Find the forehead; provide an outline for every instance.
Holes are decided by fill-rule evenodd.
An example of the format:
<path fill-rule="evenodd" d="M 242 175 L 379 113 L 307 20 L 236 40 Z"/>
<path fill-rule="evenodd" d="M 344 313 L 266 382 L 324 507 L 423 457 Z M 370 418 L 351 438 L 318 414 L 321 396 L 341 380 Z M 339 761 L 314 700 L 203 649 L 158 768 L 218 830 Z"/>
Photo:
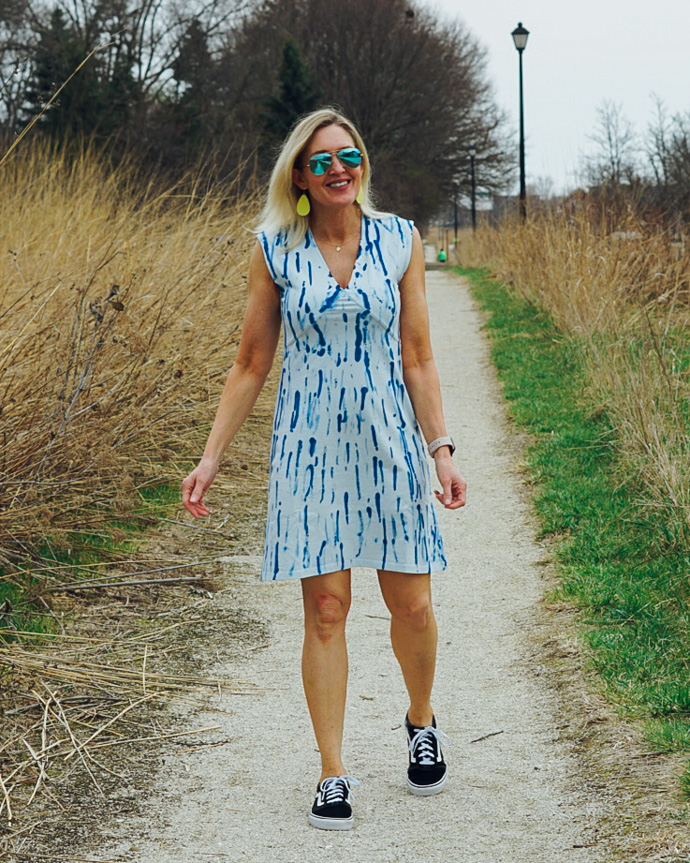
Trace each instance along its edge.
<path fill-rule="evenodd" d="M 338 150 L 345 147 L 354 147 L 355 143 L 351 135 L 343 128 L 337 125 L 330 125 L 317 130 L 312 137 L 306 148 L 306 153 L 308 157 L 318 152 Z"/>

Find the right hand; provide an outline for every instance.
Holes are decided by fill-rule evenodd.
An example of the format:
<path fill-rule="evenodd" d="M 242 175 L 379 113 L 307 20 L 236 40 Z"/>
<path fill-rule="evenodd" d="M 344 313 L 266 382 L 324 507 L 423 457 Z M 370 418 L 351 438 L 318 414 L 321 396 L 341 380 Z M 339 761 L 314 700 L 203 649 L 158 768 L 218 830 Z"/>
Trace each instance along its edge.
<path fill-rule="evenodd" d="M 208 516 L 210 512 L 203 502 L 203 497 L 212 483 L 217 473 L 217 465 L 206 463 L 203 459 L 199 464 L 182 482 L 182 503 L 195 519 L 201 516 Z"/>

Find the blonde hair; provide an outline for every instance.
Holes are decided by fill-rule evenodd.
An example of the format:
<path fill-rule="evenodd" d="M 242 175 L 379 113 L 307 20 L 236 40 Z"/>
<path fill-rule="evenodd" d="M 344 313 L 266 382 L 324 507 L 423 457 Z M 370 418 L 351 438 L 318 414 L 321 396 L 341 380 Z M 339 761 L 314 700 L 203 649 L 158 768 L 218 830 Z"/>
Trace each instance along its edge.
<path fill-rule="evenodd" d="M 326 107 L 307 114 L 294 125 L 281 147 L 270 178 L 265 203 L 256 232 L 265 232 L 268 236 L 283 232 L 286 236 L 285 251 L 295 247 L 304 239 L 309 225 L 309 216 L 298 216 L 296 209 L 297 201 L 303 191 L 294 183 L 292 174 L 298 159 L 315 133 L 320 129 L 332 125 L 340 126 L 350 134 L 356 147 L 363 153 L 360 210 L 366 216 L 380 218 L 388 215 L 375 209 L 372 199 L 370 187 L 371 168 L 367 152 L 362 138 L 355 125 L 334 107 Z"/>

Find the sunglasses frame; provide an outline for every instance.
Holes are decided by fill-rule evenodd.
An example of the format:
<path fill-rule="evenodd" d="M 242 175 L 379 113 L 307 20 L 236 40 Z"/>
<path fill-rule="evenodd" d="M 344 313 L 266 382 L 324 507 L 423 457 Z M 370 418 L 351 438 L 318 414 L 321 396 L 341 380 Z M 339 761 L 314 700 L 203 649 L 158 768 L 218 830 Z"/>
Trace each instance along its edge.
<path fill-rule="evenodd" d="M 346 147 L 331 151 L 324 151 L 313 154 L 308 160 L 306 166 L 316 176 L 321 176 L 327 172 L 333 166 L 333 157 L 336 156 L 342 165 L 347 168 L 355 168 L 361 166 L 363 158 L 362 152 L 356 147 Z M 355 158 L 359 160 L 354 164 L 348 161 L 351 157 L 342 154 L 356 153 Z M 328 157 L 329 161 L 325 164 L 315 160 L 323 160 L 323 157 Z M 322 170 L 316 170 L 317 167 Z"/>

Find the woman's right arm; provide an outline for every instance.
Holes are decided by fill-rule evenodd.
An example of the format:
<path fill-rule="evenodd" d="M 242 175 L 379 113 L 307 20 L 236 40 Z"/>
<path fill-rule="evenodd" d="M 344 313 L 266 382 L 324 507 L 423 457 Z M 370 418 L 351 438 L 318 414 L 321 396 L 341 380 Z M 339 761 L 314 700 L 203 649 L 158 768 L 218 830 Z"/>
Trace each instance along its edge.
<path fill-rule="evenodd" d="M 187 510 L 196 518 L 210 513 L 202 500 L 215 477 L 223 454 L 252 409 L 270 371 L 275 354 L 280 330 L 280 299 L 278 290 L 270 275 L 258 242 L 251 255 L 248 279 L 248 298 L 237 357 L 227 377 L 214 422 L 199 464 L 182 482 L 182 501 Z"/>

